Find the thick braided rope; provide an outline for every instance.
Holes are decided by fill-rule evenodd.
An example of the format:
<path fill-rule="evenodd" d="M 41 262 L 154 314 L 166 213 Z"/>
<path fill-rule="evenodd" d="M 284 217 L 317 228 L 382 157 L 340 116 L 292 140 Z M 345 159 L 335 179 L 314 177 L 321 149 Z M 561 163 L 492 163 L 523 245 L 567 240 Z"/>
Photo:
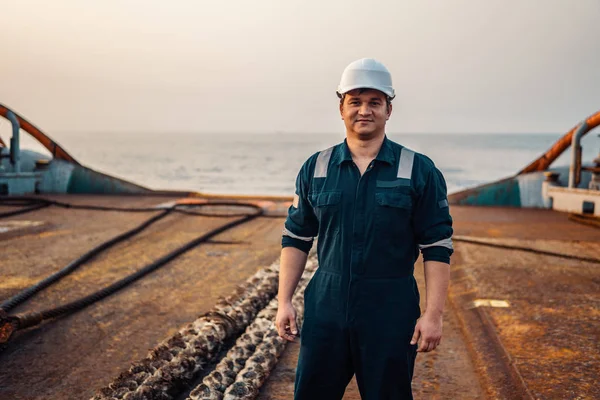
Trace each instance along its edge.
<path fill-rule="evenodd" d="M 183 385 L 188 384 L 199 371 L 208 363 L 213 361 L 226 340 L 233 338 L 247 327 L 257 314 L 271 299 L 277 293 L 279 264 L 278 262 L 265 269 L 260 270 L 239 287 L 233 295 L 219 301 L 212 311 L 199 318 L 153 349 L 146 358 L 132 365 L 130 369 L 122 373 L 106 387 L 100 390 L 93 400 L 118 399 L 172 399 Z"/>
<path fill-rule="evenodd" d="M 285 340 L 279 337 L 274 321 L 276 316 L 278 303 L 275 297 L 266 308 L 259 312 L 255 320 L 246 330 L 233 347 L 209 375 L 205 377 L 202 383 L 191 392 L 188 400 L 254 399 L 258 394 L 258 390 L 262 386 L 277 362 L 286 345 Z M 298 323 L 301 323 L 304 312 L 303 296 L 306 286 L 312 277 L 317 266 L 316 260 L 310 259 L 307 265 L 292 300 L 298 316 Z"/>

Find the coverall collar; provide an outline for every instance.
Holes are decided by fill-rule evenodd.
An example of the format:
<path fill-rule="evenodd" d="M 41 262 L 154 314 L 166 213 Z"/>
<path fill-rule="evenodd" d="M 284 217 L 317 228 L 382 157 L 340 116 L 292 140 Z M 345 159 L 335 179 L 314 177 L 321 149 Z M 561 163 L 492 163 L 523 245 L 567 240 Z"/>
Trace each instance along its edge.
<path fill-rule="evenodd" d="M 393 152 L 390 142 L 386 135 L 383 142 L 379 152 L 375 159 L 375 160 L 387 163 L 394 166 L 395 160 L 394 150 Z M 345 161 L 352 161 L 352 157 L 351 153 L 347 144 L 347 140 L 345 138 L 344 141 L 341 145 L 337 147 L 334 153 L 334 164 L 339 165 Z"/>

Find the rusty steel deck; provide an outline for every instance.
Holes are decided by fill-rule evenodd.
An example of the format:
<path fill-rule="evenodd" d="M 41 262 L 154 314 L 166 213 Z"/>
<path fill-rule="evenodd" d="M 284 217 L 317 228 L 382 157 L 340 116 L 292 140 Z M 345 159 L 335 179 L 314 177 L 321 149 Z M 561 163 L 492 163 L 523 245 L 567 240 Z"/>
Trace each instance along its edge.
<path fill-rule="evenodd" d="M 444 337 L 437 351 L 418 355 L 414 382 L 415 398 L 422 399 L 535 398 L 593 398 L 599 395 L 595 381 L 600 365 L 597 327 L 600 317 L 600 264 L 458 242 L 452 261 L 452 283 L 445 314 Z M 161 340 L 212 307 L 220 296 L 226 295 L 258 269 L 271 264 L 279 255 L 283 217 L 257 219 L 217 236 L 218 243 L 203 244 L 114 295 L 79 312 L 17 334 L 0 357 L 0 399 L 87 399 Z M 139 224 L 152 214 L 74 210 L 52 207 L 0 220 L 0 267 L 0 301 L 55 271 L 98 244 Z M 116 246 L 14 310 L 18 312 L 38 310 L 70 301 L 111 283 L 229 219 L 172 214 L 140 234 Z M 452 206 L 456 235 L 577 255 L 600 258 L 600 229 L 574 223 L 564 215 L 553 211 Z M 260 399 L 291 399 L 298 342 L 290 344 L 261 392 Z M 177 199 L 160 197 L 56 196 L 57 200 L 73 203 L 129 207 L 148 207 Z M 473 307 L 474 299 L 505 300 L 510 307 Z M 355 382 L 348 389 L 345 399 L 360 399 Z M 415 266 L 418 280 L 425 300 L 422 264 Z M 279 213 L 287 204 L 279 203 Z"/>

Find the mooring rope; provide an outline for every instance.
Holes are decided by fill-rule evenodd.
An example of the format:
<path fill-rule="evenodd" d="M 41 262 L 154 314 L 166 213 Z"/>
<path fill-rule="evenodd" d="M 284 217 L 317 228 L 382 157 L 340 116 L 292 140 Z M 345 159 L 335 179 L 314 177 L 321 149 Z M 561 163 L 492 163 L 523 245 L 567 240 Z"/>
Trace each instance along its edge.
<path fill-rule="evenodd" d="M 196 375 L 208 364 L 214 361 L 226 341 L 233 339 L 249 325 L 261 309 L 265 307 L 276 294 L 278 286 L 278 263 L 268 268 L 260 270 L 251 277 L 230 296 L 219 301 L 210 313 L 205 314 L 153 349 L 147 357 L 133 364 L 129 370 L 122 373 L 107 386 L 101 389 L 93 399 L 97 400 L 135 398 L 149 398 L 172 399 L 193 380 Z M 215 317 L 213 313 L 225 314 L 235 322 L 234 330 L 226 328 L 231 323 Z"/>
<path fill-rule="evenodd" d="M 255 320 L 238 339 L 235 344 L 217 365 L 212 372 L 205 377 L 202 383 L 191 392 L 188 400 L 250 399 L 255 397 L 276 364 L 286 345 L 286 341 L 280 337 L 274 324 L 278 306 L 277 298 L 274 298 L 264 309 L 259 312 Z M 297 313 L 299 327 L 302 321 L 304 312 L 303 296 L 305 288 L 315 271 L 317 265 L 315 260 L 309 260 L 293 297 L 292 301 Z"/>

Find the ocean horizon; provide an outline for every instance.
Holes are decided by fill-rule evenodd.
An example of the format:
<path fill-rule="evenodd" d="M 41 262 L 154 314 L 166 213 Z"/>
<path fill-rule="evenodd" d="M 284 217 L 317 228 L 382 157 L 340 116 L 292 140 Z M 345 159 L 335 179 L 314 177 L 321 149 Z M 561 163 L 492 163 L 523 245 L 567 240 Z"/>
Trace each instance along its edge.
<path fill-rule="evenodd" d="M 148 133 L 144 135 L 129 133 L 86 133 L 64 132 L 52 135 L 54 139 L 83 165 L 152 189 L 197 191 L 206 193 L 288 195 L 293 195 L 296 175 L 306 159 L 316 152 L 343 141 L 344 134 L 317 134 L 265 133 L 261 134 L 237 133 Z M 551 147 L 563 134 L 553 133 L 504 134 L 500 133 L 443 133 L 393 134 L 387 136 L 392 140 L 431 158 L 444 175 L 450 193 L 513 175 Z M 583 139 L 583 160 L 589 162 L 599 155 L 600 145 L 598 135 L 592 132 Z M 45 152 L 43 148 L 26 135 L 22 135 L 22 148 Z M 569 165 L 570 149 L 567 149 L 553 165 Z"/>

